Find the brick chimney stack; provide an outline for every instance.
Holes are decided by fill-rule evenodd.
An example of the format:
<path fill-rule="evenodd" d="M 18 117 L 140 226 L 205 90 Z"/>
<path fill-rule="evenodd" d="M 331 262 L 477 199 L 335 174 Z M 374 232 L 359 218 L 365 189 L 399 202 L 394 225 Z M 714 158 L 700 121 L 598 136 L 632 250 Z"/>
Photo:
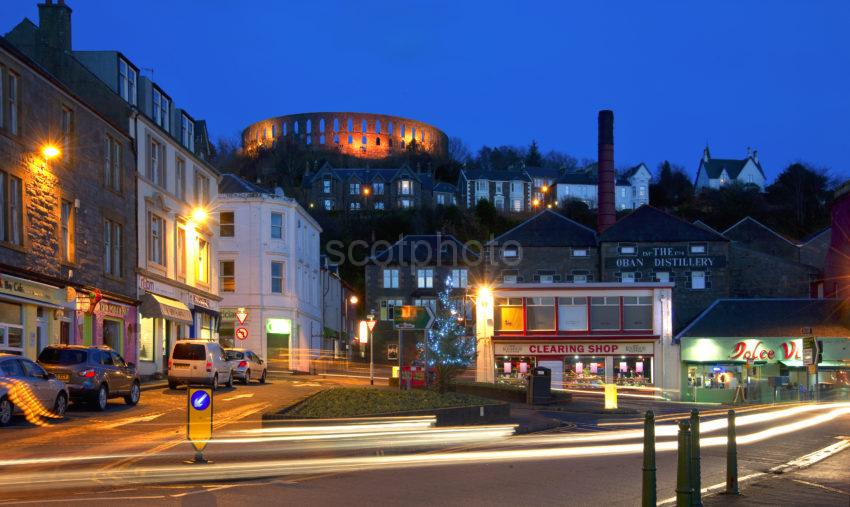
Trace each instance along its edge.
<path fill-rule="evenodd" d="M 613 110 L 600 110 L 598 116 L 598 178 L 597 182 L 598 192 L 598 204 L 597 232 L 600 234 L 615 223 L 616 219 L 615 208 L 615 179 L 614 156 L 614 126 Z"/>
<path fill-rule="evenodd" d="M 71 8 L 67 6 L 63 0 L 59 0 L 54 4 L 53 0 L 46 0 L 45 3 L 38 4 L 39 14 L 39 29 L 38 31 L 41 43 L 59 51 L 71 52 Z"/>

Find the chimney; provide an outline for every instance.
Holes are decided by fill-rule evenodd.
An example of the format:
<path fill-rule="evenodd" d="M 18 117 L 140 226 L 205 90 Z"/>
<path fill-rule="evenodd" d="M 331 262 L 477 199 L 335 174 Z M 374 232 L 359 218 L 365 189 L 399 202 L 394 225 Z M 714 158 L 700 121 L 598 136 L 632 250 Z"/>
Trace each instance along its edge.
<path fill-rule="evenodd" d="M 613 119 L 613 110 L 600 110 L 598 116 L 598 177 L 597 181 L 598 191 L 598 207 L 597 230 L 600 234 L 615 223 L 616 219 L 615 208 L 615 179 L 614 156 Z"/>
<path fill-rule="evenodd" d="M 751 157 L 756 164 L 760 163 L 759 162 L 758 154 L 758 150 L 753 150 L 752 157 Z"/>
<path fill-rule="evenodd" d="M 65 4 L 64 0 L 59 0 L 55 5 L 52 0 L 46 0 L 45 3 L 38 4 L 39 14 L 39 42 L 56 50 L 67 52 L 71 52 L 71 9 Z"/>

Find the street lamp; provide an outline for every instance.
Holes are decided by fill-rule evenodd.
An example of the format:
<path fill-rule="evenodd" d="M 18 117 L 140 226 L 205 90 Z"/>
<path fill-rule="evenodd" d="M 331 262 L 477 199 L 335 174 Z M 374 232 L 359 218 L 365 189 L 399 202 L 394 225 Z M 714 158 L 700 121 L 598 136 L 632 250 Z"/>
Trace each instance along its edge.
<path fill-rule="evenodd" d="M 59 156 L 61 152 L 58 147 L 52 144 L 45 144 L 41 150 L 42 154 L 45 158 L 49 160 Z"/>
<path fill-rule="evenodd" d="M 349 303 L 352 305 L 356 305 L 359 301 L 359 298 L 355 295 L 351 295 L 349 299 Z"/>
<path fill-rule="evenodd" d="M 368 196 L 370 193 L 370 188 L 368 187 L 364 187 L 362 192 L 364 196 Z"/>
<path fill-rule="evenodd" d="M 548 190 L 550 188 L 546 185 L 544 185 L 541 187 L 541 191 L 544 193 L 546 193 Z"/>
<path fill-rule="evenodd" d="M 192 212 L 192 219 L 195 223 L 200 224 L 204 223 L 208 217 L 208 213 L 204 208 L 200 207 L 196 207 Z"/>

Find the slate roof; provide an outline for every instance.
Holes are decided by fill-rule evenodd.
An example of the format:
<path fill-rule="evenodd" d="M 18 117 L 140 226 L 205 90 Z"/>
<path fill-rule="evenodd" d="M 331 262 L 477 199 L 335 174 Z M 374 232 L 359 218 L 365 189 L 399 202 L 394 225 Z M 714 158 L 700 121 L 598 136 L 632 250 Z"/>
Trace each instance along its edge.
<path fill-rule="evenodd" d="M 706 310 L 681 332 L 676 337 L 677 341 L 683 338 L 720 338 L 724 337 L 743 338 L 781 337 L 790 338 L 803 336 L 802 328 L 811 328 L 814 335 L 820 337 L 850 337 L 850 301 L 838 299 L 719 299 Z"/>
<path fill-rule="evenodd" d="M 604 231 L 599 237 L 599 242 L 630 242 L 641 243 L 654 242 L 711 241 L 721 241 L 728 242 L 729 240 L 721 235 L 688 222 L 649 205 L 643 205 Z"/>
<path fill-rule="evenodd" d="M 438 258 L 441 266 L 464 265 L 464 258 L 471 262 L 476 261 L 479 257 L 478 253 L 468 248 L 452 235 L 444 234 L 434 234 L 432 235 L 409 235 L 405 236 L 390 247 L 377 253 L 370 259 L 373 263 L 377 263 L 394 265 L 398 264 L 415 265 L 436 265 Z"/>
<path fill-rule="evenodd" d="M 491 170 L 465 169 L 460 172 L 466 180 L 472 180 L 510 181 L 531 181 L 530 177 L 524 172 L 503 170 L 505 171 Z"/>
<path fill-rule="evenodd" d="M 749 216 L 748 215 L 722 232 L 723 236 L 729 236 L 734 240 L 735 240 L 734 236 L 739 228 L 740 229 L 746 231 L 746 227 L 754 227 L 794 246 L 799 246 L 798 244 L 755 219 Z"/>
<path fill-rule="evenodd" d="M 234 174 L 227 173 L 222 175 L 218 187 L 218 194 L 225 194 L 252 193 L 261 194 L 273 194 L 273 191 L 250 182 Z"/>
<path fill-rule="evenodd" d="M 731 179 L 737 179 L 744 166 L 746 165 L 747 161 L 751 160 L 751 157 L 739 160 L 733 159 L 722 159 L 710 158 L 707 162 L 703 160 L 703 166 L 707 174 L 710 179 L 719 179 L 724 169 Z M 764 178 L 764 173 L 760 164 L 754 161 L 755 165 Z"/>
<path fill-rule="evenodd" d="M 831 231 L 831 226 L 827 226 L 827 227 L 806 236 L 800 240 L 800 244 L 804 245 L 819 237 L 819 236 L 823 234 Z"/>
<path fill-rule="evenodd" d="M 453 184 L 441 181 L 436 183 L 433 188 L 433 192 L 456 193 L 458 188 Z"/>
<path fill-rule="evenodd" d="M 594 163 L 584 168 L 568 172 L 558 178 L 557 183 L 579 185 L 597 185 L 598 177 L 598 165 Z M 617 176 L 615 184 L 621 186 L 630 186 L 631 184 L 627 179 L 640 168 L 640 164 L 625 173 Z"/>
<path fill-rule="evenodd" d="M 550 209 L 546 209 L 530 218 L 491 241 L 489 245 L 499 245 L 511 241 L 516 242 L 525 247 L 596 247 L 596 232 Z"/>
<path fill-rule="evenodd" d="M 537 167 L 530 166 L 525 168 L 525 170 L 531 178 L 537 177 L 542 178 L 546 178 L 555 180 L 561 176 L 563 172 L 562 170 L 557 168 L 553 168 Z"/>

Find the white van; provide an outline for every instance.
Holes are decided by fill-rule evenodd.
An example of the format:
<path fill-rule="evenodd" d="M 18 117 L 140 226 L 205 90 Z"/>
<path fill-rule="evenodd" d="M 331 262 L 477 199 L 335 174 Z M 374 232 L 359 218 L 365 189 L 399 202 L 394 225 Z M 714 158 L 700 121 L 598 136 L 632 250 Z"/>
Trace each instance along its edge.
<path fill-rule="evenodd" d="M 233 373 L 231 367 L 231 363 L 227 361 L 223 349 L 218 343 L 201 340 L 179 340 L 175 344 L 168 362 L 168 381 L 170 389 L 176 389 L 179 384 L 199 384 L 210 385 L 215 391 L 221 383 L 225 383 L 228 387 L 233 387 Z"/>

